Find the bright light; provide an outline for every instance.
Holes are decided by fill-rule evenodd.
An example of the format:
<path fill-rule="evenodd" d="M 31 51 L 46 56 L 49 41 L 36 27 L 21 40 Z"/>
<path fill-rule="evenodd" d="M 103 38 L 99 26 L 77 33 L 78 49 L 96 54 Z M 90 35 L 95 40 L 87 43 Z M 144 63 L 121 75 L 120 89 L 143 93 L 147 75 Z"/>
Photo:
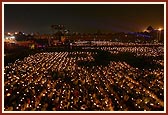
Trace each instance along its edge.
<path fill-rule="evenodd" d="M 10 96 L 12 94 L 8 93 L 7 92 L 7 96 Z"/>
<path fill-rule="evenodd" d="M 12 33 L 8 32 L 8 36 L 9 35 Z"/>
<path fill-rule="evenodd" d="M 12 36 L 9 38 L 14 39 L 15 39 L 15 36 Z"/>
<path fill-rule="evenodd" d="M 18 34 L 18 32 L 15 32 L 15 34 Z"/>
<path fill-rule="evenodd" d="M 163 28 L 159 28 L 158 31 L 161 31 L 162 29 Z"/>

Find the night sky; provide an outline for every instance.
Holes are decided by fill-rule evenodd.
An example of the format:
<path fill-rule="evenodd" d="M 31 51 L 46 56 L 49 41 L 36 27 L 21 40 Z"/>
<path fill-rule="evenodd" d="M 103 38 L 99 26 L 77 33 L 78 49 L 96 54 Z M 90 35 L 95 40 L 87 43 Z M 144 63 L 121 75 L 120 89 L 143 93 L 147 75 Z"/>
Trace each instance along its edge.
<path fill-rule="evenodd" d="M 105 4 L 50 4 L 5 4 L 4 9 L 4 32 L 11 32 L 20 31 L 28 33 L 36 32 L 43 33 L 52 33 L 51 28 L 51 24 L 62 24 L 66 26 L 71 32 L 79 32 L 83 33 L 84 32 L 91 33 L 99 31 L 104 32 L 132 32 L 143 31 L 146 27 L 150 25 L 155 28 L 164 27 L 164 5 L 162 4 Z"/>

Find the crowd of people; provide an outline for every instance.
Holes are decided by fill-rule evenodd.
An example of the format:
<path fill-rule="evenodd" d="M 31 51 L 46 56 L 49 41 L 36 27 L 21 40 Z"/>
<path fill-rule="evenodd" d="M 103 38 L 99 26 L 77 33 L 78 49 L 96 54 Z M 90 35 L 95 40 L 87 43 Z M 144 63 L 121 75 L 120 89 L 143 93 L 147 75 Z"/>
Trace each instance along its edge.
<path fill-rule="evenodd" d="M 125 62 L 116 62 L 112 61 L 106 66 L 97 65 L 91 67 L 85 66 L 79 66 L 78 63 L 80 61 L 94 61 L 93 55 L 97 52 L 44 52 L 42 53 L 37 53 L 34 55 L 30 55 L 22 60 L 17 60 L 13 63 L 11 63 L 7 66 L 4 67 L 4 110 L 7 111 L 158 111 L 156 110 L 163 111 L 164 109 L 164 70 L 160 68 L 153 70 L 140 70 L 131 66 Z M 152 50 L 145 47 L 144 49 L 142 48 L 136 50 L 133 48 L 127 48 L 124 50 L 138 52 L 137 54 L 142 52 L 147 51 L 146 55 L 157 55 L 158 51 L 160 52 L 160 50 Z M 124 49 L 120 48 L 116 51 L 123 51 Z M 109 50 L 103 48 L 101 50 Z M 162 53 L 159 55 L 163 55 Z"/>
<path fill-rule="evenodd" d="M 126 43 L 122 42 L 115 42 L 107 40 L 102 41 L 98 41 L 97 40 L 93 41 L 78 41 L 74 42 L 73 46 L 103 46 L 101 47 L 106 46 L 112 47 L 115 46 L 126 46 L 127 47 L 132 46 L 136 47 L 134 46 L 141 46 L 139 47 L 144 46 L 163 46 L 163 43 L 140 43 L 136 42 L 138 43 L 134 42 L 136 43 L 130 42 L 124 42 Z"/>
<path fill-rule="evenodd" d="M 158 48 L 154 47 L 156 48 L 150 47 L 102 47 L 99 49 L 107 51 L 111 51 L 111 53 L 127 52 L 135 53 L 137 57 L 138 56 L 154 56 L 152 57 L 163 56 L 164 55 L 164 51 L 163 47 L 156 47 Z"/>

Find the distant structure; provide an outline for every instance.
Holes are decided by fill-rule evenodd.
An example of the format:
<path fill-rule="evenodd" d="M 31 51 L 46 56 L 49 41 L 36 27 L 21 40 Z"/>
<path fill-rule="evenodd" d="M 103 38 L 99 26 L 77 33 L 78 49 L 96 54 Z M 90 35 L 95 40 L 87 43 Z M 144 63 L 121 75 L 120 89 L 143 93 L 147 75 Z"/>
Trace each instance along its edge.
<path fill-rule="evenodd" d="M 163 42 L 164 40 L 164 30 L 161 28 L 153 28 L 151 25 L 147 27 L 145 31 L 145 34 L 149 35 L 149 37 L 150 35 L 152 39 L 151 40 L 155 42 Z"/>
<path fill-rule="evenodd" d="M 65 42 L 66 38 L 65 36 L 68 32 L 69 34 L 69 30 L 66 29 L 65 25 L 51 25 L 52 32 L 54 37 L 55 38 L 62 42 Z M 51 46 L 51 39 L 49 39 L 49 46 Z"/>
<path fill-rule="evenodd" d="M 150 32 L 149 33 L 154 31 L 154 30 L 152 26 L 148 26 L 146 30 L 148 31 L 146 32 Z"/>

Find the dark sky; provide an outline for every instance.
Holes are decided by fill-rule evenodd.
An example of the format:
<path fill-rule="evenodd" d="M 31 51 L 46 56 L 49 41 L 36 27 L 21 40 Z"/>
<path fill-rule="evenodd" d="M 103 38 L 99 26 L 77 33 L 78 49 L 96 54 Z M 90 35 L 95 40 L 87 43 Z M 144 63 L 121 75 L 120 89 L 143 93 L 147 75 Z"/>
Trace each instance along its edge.
<path fill-rule="evenodd" d="M 72 32 L 96 32 L 99 30 L 103 32 L 122 32 L 141 31 L 145 29 L 146 27 L 150 25 L 155 28 L 163 27 L 164 23 L 164 5 L 162 4 L 105 4 L 51 4 L 5 4 L 4 9 L 4 31 L 6 32 L 23 31 L 27 33 L 35 32 L 46 33 L 51 33 L 51 24 L 63 24 Z"/>

